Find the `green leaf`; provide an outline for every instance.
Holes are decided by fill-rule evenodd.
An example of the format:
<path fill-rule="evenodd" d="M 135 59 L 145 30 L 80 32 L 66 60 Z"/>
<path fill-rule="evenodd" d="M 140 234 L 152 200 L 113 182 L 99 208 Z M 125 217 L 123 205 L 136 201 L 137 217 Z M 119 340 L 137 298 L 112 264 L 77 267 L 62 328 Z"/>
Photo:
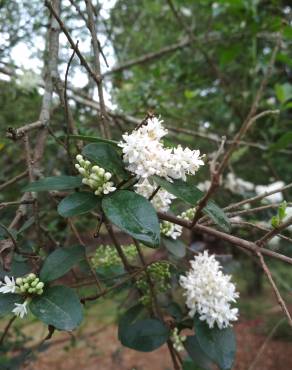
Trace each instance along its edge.
<path fill-rule="evenodd" d="M 208 356 L 203 352 L 197 340 L 196 336 L 187 336 L 187 338 L 185 342 L 184 341 L 184 346 L 187 352 L 191 358 L 192 360 L 193 368 L 196 369 L 196 366 L 200 368 L 205 369 L 207 370 L 212 369 L 212 363 Z M 192 367 L 189 368 L 192 369 Z"/>
<path fill-rule="evenodd" d="M 171 183 L 163 178 L 157 176 L 153 176 L 154 181 L 170 193 L 189 204 L 195 206 L 198 202 L 205 194 L 192 184 L 185 182 L 181 180 L 175 180 Z M 207 214 L 215 223 L 225 231 L 228 232 L 231 230 L 231 225 L 228 218 L 221 208 L 213 201 L 209 201 L 203 210 L 203 213 Z"/>
<path fill-rule="evenodd" d="M 74 290 L 64 286 L 54 286 L 45 290 L 44 294 L 38 297 L 33 298 L 29 306 L 31 311 L 36 317 L 47 325 L 51 325 L 60 330 L 70 331 L 77 327 L 81 322 L 83 317 L 81 304 L 77 295 Z"/>
<path fill-rule="evenodd" d="M 98 137 L 94 137 L 86 135 L 69 135 L 69 137 L 76 140 L 80 140 L 90 142 L 98 142 L 110 144 L 116 146 L 117 146 L 118 142 L 113 140 L 105 139 Z"/>
<path fill-rule="evenodd" d="M 167 238 L 165 236 L 162 240 L 163 243 L 167 250 L 172 253 L 175 257 L 179 258 L 183 258 L 185 256 L 186 252 L 186 247 L 184 243 L 181 240 L 177 239 L 175 240 L 171 238 Z"/>
<path fill-rule="evenodd" d="M 61 248 L 57 249 L 50 254 L 46 259 L 44 263 L 40 272 L 40 280 L 46 282 L 54 280 L 64 275 L 76 264 L 85 258 L 85 251 L 83 246 L 75 246 L 68 248 Z"/>
<path fill-rule="evenodd" d="M 130 191 L 124 190 L 120 190 L 113 193 L 113 194 L 103 198 L 102 205 L 103 210 L 106 216 L 111 222 L 136 239 L 150 246 L 158 246 L 160 242 L 160 227 L 156 212 L 151 203 L 142 196 Z"/>
<path fill-rule="evenodd" d="M 34 192 L 38 192 L 56 190 L 64 190 L 77 188 L 81 186 L 82 184 L 82 179 L 81 177 L 73 176 L 57 176 L 55 177 L 47 177 L 32 183 L 29 184 L 21 191 L 26 192 L 30 191 Z"/>
<path fill-rule="evenodd" d="M 174 302 L 170 302 L 165 308 L 166 311 L 174 318 L 176 322 L 180 322 L 183 318 L 184 316 L 181 307 L 177 304 L 179 303 Z"/>
<path fill-rule="evenodd" d="M 203 368 L 198 366 L 190 359 L 186 359 L 185 361 L 184 359 L 182 366 L 183 370 L 206 370 Z"/>
<path fill-rule="evenodd" d="M 270 146 L 270 150 L 272 151 L 280 149 L 283 149 L 292 144 L 292 131 L 289 131 L 282 135 L 275 143 Z"/>
<path fill-rule="evenodd" d="M 125 171 L 124 166 L 122 159 L 113 146 L 109 144 L 103 143 L 93 143 L 85 146 L 82 151 L 82 154 L 86 157 L 91 161 L 112 173 L 124 179 L 128 179 L 128 173 Z"/>
<path fill-rule="evenodd" d="M 174 195 L 178 198 L 188 203 L 193 206 L 195 206 L 198 201 L 202 198 L 204 194 L 198 188 L 193 185 L 188 183 L 181 180 L 173 180 L 173 182 L 172 183 L 162 178 L 157 176 L 153 176 L 154 181 L 170 193 Z"/>
<path fill-rule="evenodd" d="M 11 312 L 14 307 L 15 302 L 16 303 L 20 303 L 23 301 L 23 297 L 17 294 L 12 294 L 8 293 L 4 294 L 0 293 L 0 316 L 2 316 Z"/>
<path fill-rule="evenodd" d="M 136 305 L 127 311 L 125 315 L 121 319 L 119 323 L 119 329 L 118 333 L 119 339 L 124 346 L 137 350 L 137 351 L 148 352 L 152 351 L 158 348 L 166 342 L 169 336 L 169 330 L 162 321 L 155 319 L 138 319 L 140 314 L 144 307 L 140 305 Z"/>
<path fill-rule="evenodd" d="M 100 200 L 97 196 L 90 192 L 76 192 L 65 197 L 59 204 L 58 207 L 58 212 L 61 216 L 66 217 L 70 217 L 83 214 L 88 212 L 96 208 L 100 204 Z"/>
<path fill-rule="evenodd" d="M 206 323 L 202 321 L 197 318 L 196 317 L 194 321 L 196 337 L 202 351 L 217 364 L 220 368 L 224 370 L 231 369 L 235 358 L 236 350 L 236 341 L 234 332 L 233 332 L 232 328 L 219 329 L 216 325 L 214 328 L 210 329 Z"/>
<path fill-rule="evenodd" d="M 281 104 L 282 104 L 291 99 L 292 99 L 292 85 L 289 83 L 285 83 L 283 84 L 276 84 L 275 87 L 275 92 L 277 97 Z"/>

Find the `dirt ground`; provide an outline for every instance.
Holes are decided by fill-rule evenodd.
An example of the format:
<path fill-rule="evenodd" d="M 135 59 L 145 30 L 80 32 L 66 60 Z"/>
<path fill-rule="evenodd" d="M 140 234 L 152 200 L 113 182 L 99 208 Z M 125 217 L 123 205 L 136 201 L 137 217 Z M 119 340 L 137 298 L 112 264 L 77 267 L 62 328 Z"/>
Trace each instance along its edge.
<path fill-rule="evenodd" d="M 118 370 L 163 370 L 172 369 L 171 364 L 166 346 L 163 347 L 151 353 L 141 353 L 122 347 L 117 338 L 117 328 L 114 324 L 109 324 L 98 329 L 93 332 L 93 328 L 86 328 L 75 346 L 69 346 L 68 336 L 61 335 L 56 338 L 52 339 L 51 345 L 47 351 L 40 353 L 36 361 L 23 366 L 23 370 Z M 235 366 L 233 370 L 248 370 L 255 359 L 258 352 L 266 338 L 253 332 L 258 323 L 254 320 L 240 323 L 236 325 L 238 351 Z M 254 370 L 284 370 L 292 369 L 292 343 L 278 340 L 270 340 L 259 358 L 252 368 Z"/>

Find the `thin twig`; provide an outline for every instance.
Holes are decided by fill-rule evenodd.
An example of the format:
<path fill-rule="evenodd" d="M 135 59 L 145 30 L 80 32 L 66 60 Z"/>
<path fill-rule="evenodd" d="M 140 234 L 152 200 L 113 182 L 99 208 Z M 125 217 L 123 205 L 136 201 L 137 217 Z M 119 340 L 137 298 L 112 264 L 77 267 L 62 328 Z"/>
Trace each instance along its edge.
<path fill-rule="evenodd" d="M 271 273 L 268 267 L 265 262 L 261 252 L 258 252 L 256 253 L 260 260 L 260 262 L 265 273 L 271 285 L 278 302 L 283 311 L 283 312 L 286 316 L 288 320 L 289 325 L 292 327 L 292 319 L 288 309 L 274 281 Z"/>

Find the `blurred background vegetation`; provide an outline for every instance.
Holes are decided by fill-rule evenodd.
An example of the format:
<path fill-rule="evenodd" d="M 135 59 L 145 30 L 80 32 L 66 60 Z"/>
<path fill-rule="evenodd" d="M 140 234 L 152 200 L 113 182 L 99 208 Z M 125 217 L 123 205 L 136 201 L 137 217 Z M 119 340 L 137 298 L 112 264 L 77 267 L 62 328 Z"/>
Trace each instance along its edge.
<path fill-rule="evenodd" d="M 231 140 L 248 114 L 269 65 L 275 46 L 279 45 L 271 75 L 266 84 L 258 111 L 279 109 L 279 114 L 265 116 L 256 122 L 232 157 L 228 168 L 223 177 L 223 186 L 216 196 L 216 201 L 222 206 L 255 195 L 257 185 L 288 184 L 292 182 L 291 160 L 292 156 L 292 7 L 290 1 L 270 0 L 174 0 L 126 0 L 108 1 L 104 0 L 95 5 L 99 16 L 96 27 L 109 64 L 108 69 L 103 62 L 103 73 L 134 60 L 131 66 L 104 76 L 109 109 L 120 114 L 112 118 L 111 134 L 114 139 L 120 139 L 121 133 L 135 127 L 123 116 L 127 115 L 142 119 L 149 110 L 160 116 L 169 128 L 168 146 L 179 143 L 200 150 L 210 158 L 218 150 L 222 135 Z M 48 62 L 45 50 L 45 38 L 48 21 L 48 12 L 41 1 L 33 0 L 11 1 L 0 0 L 1 41 L 0 54 L 0 169 L 0 184 L 26 170 L 22 142 L 6 139 L 5 132 L 10 127 L 16 128 L 38 120 L 42 96 L 42 65 Z M 225 267 L 234 274 L 241 293 L 240 306 L 242 323 L 259 320 L 260 324 L 251 325 L 251 331 L 260 334 L 268 334 L 281 319 L 281 314 L 257 264 L 243 254 L 232 250 L 234 258 Z M 68 77 L 78 94 L 70 94 L 70 104 L 76 126 L 80 134 L 100 136 L 97 112 L 75 97 L 79 95 L 89 101 L 96 99 L 96 89 L 75 57 Z M 51 131 L 42 164 L 42 175 L 68 174 L 70 171 L 64 149 L 57 141 L 63 140 L 66 130 L 64 110 L 56 93 L 52 112 Z M 62 5 L 62 18 L 88 60 L 92 61 L 90 39 L 85 25 L 77 10 L 84 12 L 84 2 L 79 0 L 71 2 L 63 0 Z M 52 238 L 62 245 L 70 243 L 65 223 L 43 195 L 41 217 Z M 292 273 L 290 267 L 275 261 L 268 261 L 277 283 L 288 303 L 292 308 L 291 287 Z M 291 190 L 287 190 L 277 198 L 266 202 L 275 202 L 275 207 L 256 213 L 244 214 L 240 220 L 252 223 L 261 221 L 264 227 L 269 227 L 271 218 L 277 211 L 277 204 L 284 199 L 291 202 Z M 19 200 L 21 188 L 28 182 L 25 177 L 0 192 L 0 202 Z M 65 69 L 72 51 L 61 35 L 59 78 L 64 79 Z M 94 221 L 80 219 L 77 224 L 94 249 L 98 243 L 87 233 L 96 227 Z M 276 239 L 269 247 L 292 257 L 291 240 Z M 250 240 L 257 240 L 263 232 L 254 228 L 243 229 L 239 226 L 233 229 L 238 235 Z M 274 338 L 292 341 L 291 331 L 283 321 L 277 328 Z M 205 246 L 226 254 L 231 253 L 227 246 L 216 240 L 203 240 Z M 110 322 L 114 322 L 116 309 L 125 297 L 121 295 L 107 302 L 111 308 Z M 8 225 L 16 208 L 0 208 L 1 223 Z M 209 179 L 208 165 L 196 177 L 197 183 L 206 190 L 205 181 Z M 33 240 L 28 228 L 19 234 L 23 244 L 30 248 Z M 20 327 L 16 329 L 19 340 L 27 343 Z M 13 261 L 17 269 L 25 269 L 22 261 Z M 249 185 L 242 185 L 242 180 L 247 181 Z M 290 238 L 289 230 L 285 235 Z"/>

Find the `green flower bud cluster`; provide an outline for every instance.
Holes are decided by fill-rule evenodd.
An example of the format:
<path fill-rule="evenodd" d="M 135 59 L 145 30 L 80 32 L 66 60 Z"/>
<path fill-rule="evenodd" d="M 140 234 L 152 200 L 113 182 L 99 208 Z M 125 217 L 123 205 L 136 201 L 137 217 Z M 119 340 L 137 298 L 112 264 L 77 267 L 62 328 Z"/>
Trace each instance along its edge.
<path fill-rule="evenodd" d="M 195 208 L 191 208 L 187 210 L 186 211 L 181 213 L 180 218 L 182 218 L 188 221 L 192 221 L 194 217 L 196 209 Z"/>
<path fill-rule="evenodd" d="M 33 294 L 42 295 L 43 293 L 44 283 L 40 281 L 40 279 L 33 273 L 31 273 L 25 277 L 20 277 L 16 279 L 16 293 L 25 294 Z"/>
<path fill-rule="evenodd" d="M 159 261 L 154 263 L 147 267 L 147 271 L 154 286 L 155 293 L 164 293 L 170 289 L 170 285 L 169 281 L 171 276 L 170 270 L 170 266 L 168 262 L 164 261 L 163 262 Z M 136 282 L 137 288 L 144 294 L 140 297 L 139 302 L 146 306 L 151 304 L 152 301 L 151 296 L 151 292 L 145 271 Z"/>
<path fill-rule="evenodd" d="M 101 246 L 97 248 L 95 254 L 92 258 L 91 261 L 94 268 L 103 267 L 108 267 L 122 265 L 122 262 L 116 250 L 113 246 L 107 245 L 105 246 Z M 134 244 L 130 244 L 130 245 L 121 246 L 125 255 L 127 259 L 131 260 L 137 256 L 137 252 L 136 248 Z"/>
<path fill-rule="evenodd" d="M 112 181 L 108 181 L 112 178 L 112 174 L 110 172 L 106 172 L 105 169 L 95 165 L 93 167 L 90 161 L 84 159 L 82 155 L 78 154 L 76 157 L 77 163 L 76 162 L 75 167 L 82 176 L 83 178 L 82 183 L 89 186 L 93 190 L 95 195 L 108 194 L 116 190 Z"/>
<path fill-rule="evenodd" d="M 171 336 L 170 338 L 176 351 L 181 352 L 184 350 L 183 342 L 186 340 L 186 336 L 180 335 L 178 329 L 179 328 L 174 328 L 171 334 Z"/>
<path fill-rule="evenodd" d="M 160 225 L 160 230 L 161 234 L 171 238 L 173 239 L 177 239 L 182 233 L 182 226 L 178 225 L 177 225 L 168 221 L 163 221 Z"/>

